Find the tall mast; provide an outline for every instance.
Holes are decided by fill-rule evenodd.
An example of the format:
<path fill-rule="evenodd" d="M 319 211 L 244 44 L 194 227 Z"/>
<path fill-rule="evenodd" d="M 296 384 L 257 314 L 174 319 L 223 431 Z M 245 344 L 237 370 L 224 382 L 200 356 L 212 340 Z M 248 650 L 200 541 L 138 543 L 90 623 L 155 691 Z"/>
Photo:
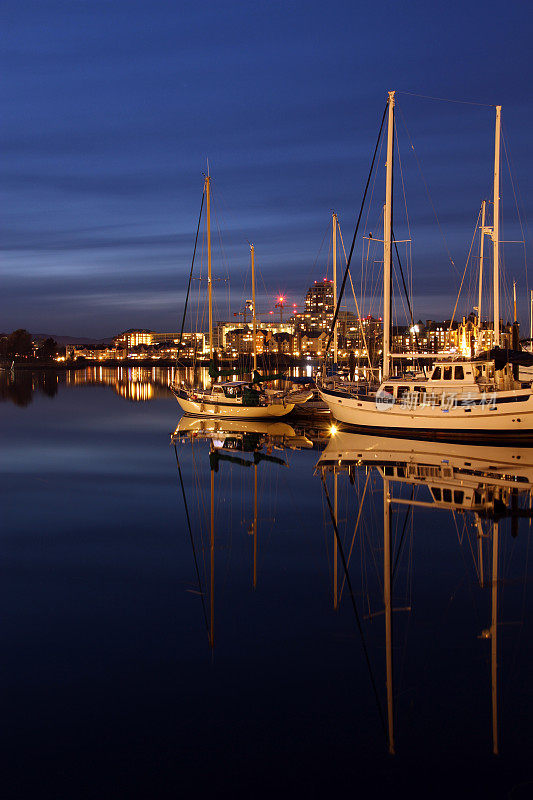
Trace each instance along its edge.
<path fill-rule="evenodd" d="M 513 309 L 514 315 L 513 320 L 516 324 L 517 320 L 517 310 L 516 289 L 516 281 L 513 281 Z"/>
<path fill-rule="evenodd" d="M 481 209 L 481 235 L 480 240 L 479 263 L 479 283 L 478 306 L 478 340 L 479 338 L 479 332 L 481 329 L 481 314 L 482 294 L 483 272 L 484 245 L 485 225 L 486 202 L 483 199 Z"/>
<path fill-rule="evenodd" d="M 500 336 L 499 323 L 500 319 L 499 302 L 499 208 L 500 152 L 501 112 L 501 106 L 496 106 L 495 150 L 494 169 L 493 221 L 493 261 L 494 271 L 493 284 L 494 298 L 493 302 L 494 310 L 494 347 L 500 346 Z"/>
<path fill-rule="evenodd" d="M 212 274 L 211 251 L 211 231 L 210 208 L 210 177 L 208 173 L 205 179 L 206 209 L 207 239 L 208 273 L 208 296 L 209 318 L 209 343 L 210 359 L 213 360 L 213 327 L 212 304 Z"/>
<path fill-rule="evenodd" d="M 336 268 L 337 256 L 337 243 L 336 239 L 337 227 L 337 216 L 333 211 L 332 218 L 332 248 L 333 270 L 333 309 L 335 315 L 337 304 L 337 272 Z M 338 347 L 337 326 L 335 324 L 333 338 L 333 356 L 334 364 L 337 364 L 338 358 Z"/>
<path fill-rule="evenodd" d="M 394 112 L 395 96 L 395 91 L 389 91 L 388 112 L 387 156 L 386 165 L 386 195 L 384 215 L 384 286 L 383 301 L 384 305 L 383 318 L 383 380 L 387 380 L 389 376 L 391 317 L 391 281 L 392 249 L 392 221 L 393 155 Z"/>
<path fill-rule="evenodd" d="M 256 311 L 255 288 L 255 272 L 254 245 L 250 244 L 251 258 L 251 272 L 253 316 L 252 320 L 253 350 L 253 370 L 257 370 L 257 356 L 256 333 Z"/>

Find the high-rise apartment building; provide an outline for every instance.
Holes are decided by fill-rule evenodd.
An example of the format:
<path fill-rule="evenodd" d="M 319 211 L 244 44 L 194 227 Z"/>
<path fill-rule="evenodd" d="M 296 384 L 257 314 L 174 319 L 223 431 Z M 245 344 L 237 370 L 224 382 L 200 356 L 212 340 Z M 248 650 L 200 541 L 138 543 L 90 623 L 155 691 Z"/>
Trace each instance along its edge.
<path fill-rule="evenodd" d="M 315 281 L 313 285 L 308 289 L 305 300 L 305 309 L 306 313 L 317 314 L 328 314 L 333 315 L 334 308 L 333 287 L 333 281 L 325 279 L 322 281 Z"/>

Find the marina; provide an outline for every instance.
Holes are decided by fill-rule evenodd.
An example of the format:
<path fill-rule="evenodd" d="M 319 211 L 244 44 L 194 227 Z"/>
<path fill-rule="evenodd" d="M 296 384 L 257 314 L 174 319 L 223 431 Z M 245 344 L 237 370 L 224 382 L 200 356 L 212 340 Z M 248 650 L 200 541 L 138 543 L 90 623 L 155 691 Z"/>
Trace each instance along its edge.
<path fill-rule="evenodd" d="M 499 306 L 499 105 L 497 109 L 493 220 L 490 230 L 481 204 L 478 311 L 455 326 L 426 322 L 426 351 L 422 350 L 408 291 L 409 335 L 393 333 L 391 270 L 402 265 L 393 232 L 392 179 L 395 93 L 390 91 L 374 157 L 388 116 L 383 242 L 365 230 L 363 250 L 383 244 L 383 316 L 363 316 L 349 269 L 360 221 L 347 257 L 337 214 L 332 212 L 327 276 L 308 287 L 304 312 L 294 311 L 283 329 L 283 296 L 279 296 L 280 323 L 260 323 L 257 312 L 255 246 L 249 242 L 251 300 L 244 301 L 244 328 L 215 320 L 211 244 L 211 175 L 206 174 L 180 333 L 127 329 L 102 349 L 69 347 L 52 362 L 53 339 L 35 345 L 24 329 L 4 337 L 4 351 L 24 345 L 26 356 L 5 360 L 0 379 L 5 489 L 8 495 L 4 544 L 7 584 L 7 681 L 10 686 L 5 745 L 14 795 L 33 793 L 59 775 L 67 797 L 85 774 L 87 797 L 99 795 L 104 771 L 125 797 L 142 785 L 144 796 L 187 791 L 204 796 L 220 785 L 234 796 L 272 797 L 283 783 L 285 796 L 325 797 L 331 792 L 396 793 L 438 797 L 529 797 L 533 779 L 529 761 L 532 700 L 529 683 L 533 654 L 530 550 L 533 513 L 533 357 L 520 337 L 514 283 L 514 322 L 501 325 Z M 489 233 L 493 241 L 493 323 L 482 320 L 483 245 Z M 196 307 L 188 307 L 204 206 L 206 266 L 201 262 Z M 341 300 L 349 277 L 355 313 Z M 192 329 L 193 318 L 208 320 L 207 333 Z M 26 775 L 23 766 L 28 756 L 35 767 Z"/>
<path fill-rule="evenodd" d="M 324 800 L 354 797 L 375 800 L 530 800 L 533 796 L 533 344 L 531 94 L 533 7 L 522 1 L 464 0 L 388 4 L 210 0 L 195 4 L 122 0 L 68 3 L 5 0 L 3 24 L 0 396 L 1 684 L 0 800 Z"/>

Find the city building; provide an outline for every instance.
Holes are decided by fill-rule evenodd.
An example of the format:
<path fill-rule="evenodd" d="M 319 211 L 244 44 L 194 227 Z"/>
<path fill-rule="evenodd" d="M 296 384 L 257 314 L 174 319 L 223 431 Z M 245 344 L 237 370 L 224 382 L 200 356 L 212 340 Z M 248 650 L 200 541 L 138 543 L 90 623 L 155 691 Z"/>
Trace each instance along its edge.
<path fill-rule="evenodd" d="M 152 344 L 154 332 L 146 329 L 128 329 L 114 338 L 112 343 L 116 346 L 123 346 L 128 349 L 138 345 L 148 345 Z"/>
<path fill-rule="evenodd" d="M 325 278 L 321 281 L 316 281 L 309 288 L 306 294 L 305 303 L 305 312 L 312 314 L 329 314 L 333 315 L 334 309 L 333 286 L 333 281 Z"/>
<path fill-rule="evenodd" d="M 256 351 L 259 356 L 264 352 L 299 357 L 319 357 L 323 355 L 331 330 L 334 315 L 333 284 L 331 280 L 325 279 L 313 283 L 307 290 L 303 312 L 297 313 L 287 322 L 271 320 L 267 322 L 256 320 Z M 158 332 L 146 329 L 129 329 L 114 337 L 112 346 L 98 345 L 66 345 L 66 360 L 74 360 L 81 356 L 93 360 L 147 359 L 173 361 L 177 359 L 209 359 L 209 337 L 207 332 L 184 332 L 180 339 L 180 332 Z M 480 326 L 476 314 L 472 313 L 460 321 L 420 320 L 413 325 L 393 326 L 391 341 L 391 353 L 406 354 L 418 352 L 427 354 L 458 353 L 469 356 L 492 348 L 494 339 L 492 324 L 484 320 Z M 372 364 L 378 364 L 382 353 L 382 319 L 369 315 L 361 319 L 345 308 L 340 308 L 337 320 L 338 359 L 345 362 L 352 353 L 360 359 L 369 359 Z M 218 321 L 213 329 L 213 346 L 221 357 L 235 358 L 244 353 L 253 353 L 252 304 L 247 300 L 244 311 L 236 313 L 235 317 L 244 317 L 243 321 Z M 502 326 L 501 342 L 503 347 L 511 346 L 511 325 Z"/>
<path fill-rule="evenodd" d="M 88 359 L 101 361 L 106 360 L 124 360 L 127 356 L 127 350 L 123 347 L 109 347 L 106 345 L 73 345 L 67 344 L 65 347 L 65 360 L 75 360 L 81 357 Z"/>
<path fill-rule="evenodd" d="M 248 323 L 223 322 L 218 322 L 214 331 L 215 345 L 216 349 L 225 352 L 231 351 L 234 347 L 235 337 L 230 336 L 234 330 L 252 330 L 252 324 L 250 320 Z M 260 330 L 273 335 L 279 333 L 294 334 L 294 323 L 277 321 L 265 322 L 256 319 L 256 327 L 258 331 Z M 228 344 L 228 337 L 231 338 L 231 344 Z"/>
<path fill-rule="evenodd" d="M 313 285 L 309 287 L 305 299 L 305 310 L 294 315 L 292 319 L 296 334 L 300 337 L 311 332 L 318 332 L 326 330 L 331 326 L 334 314 L 333 285 L 332 281 L 325 279 L 322 281 L 315 281 Z"/>

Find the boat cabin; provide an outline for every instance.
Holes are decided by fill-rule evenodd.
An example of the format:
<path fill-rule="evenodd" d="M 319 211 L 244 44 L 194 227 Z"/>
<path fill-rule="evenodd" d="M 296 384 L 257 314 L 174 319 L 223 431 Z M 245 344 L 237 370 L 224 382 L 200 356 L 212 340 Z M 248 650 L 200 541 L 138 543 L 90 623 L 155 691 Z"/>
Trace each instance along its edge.
<path fill-rule="evenodd" d="M 211 394 L 215 396 L 219 395 L 221 400 L 224 397 L 230 399 L 237 399 L 242 397 L 246 389 L 250 387 L 250 383 L 246 381 L 233 381 L 229 382 L 226 382 L 214 385 L 211 390 Z"/>
<path fill-rule="evenodd" d="M 512 366 L 508 364 L 501 370 L 496 371 L 494 361 L 481 361 L 477 362 L 466 361 L 462 362 L 436 362 L 426 378 L 409 378 L 405 375 L 397 378 L 391 378 L 382 385 L 380 391 L 385 392 L 397 399 L 401 399 L 406 394 L 413 393 L 438 392 L 439 394 L 452 391 L 458 393 L 477 392 L 487 390 L 516 388 L 512 372 Z"/>

